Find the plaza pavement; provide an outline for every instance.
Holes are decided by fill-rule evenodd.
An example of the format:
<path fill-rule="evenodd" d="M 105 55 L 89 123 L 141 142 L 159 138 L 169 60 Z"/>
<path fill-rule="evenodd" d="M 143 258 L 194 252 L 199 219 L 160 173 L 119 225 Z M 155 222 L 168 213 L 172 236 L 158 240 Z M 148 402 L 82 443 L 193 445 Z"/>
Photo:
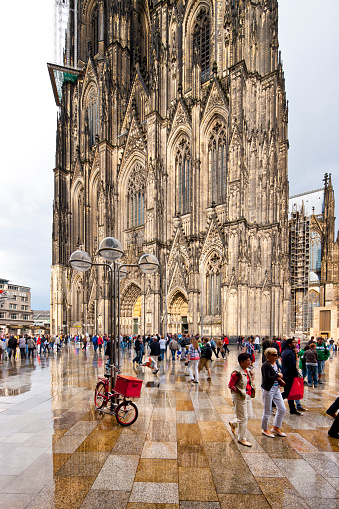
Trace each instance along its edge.
<path fill-rule="evenodd" d="M 260 389 L 253 403 L 254 417 L 249 424 L 249 439 L 253 444 L 252 449 L 241 446 L 232 435 L 228 423 L 233 414 L 230 393 L 227 387 L 230 373 L 236 362 L 237 352 L 234 347 L 228 359 L 213 361 L 212 366 L 212 382 L 207 381 L 207 374 L 202 373 L 200 385 L 188 385 L 183 362 L 167 360 L 156 377 L 147 367 L 133 370 L 130 351 L 123 354 L 122 372 L 144 379 L 141 399 L 137 400 L 139 419 L 129 428 L 120 427 L 113 416 L 102 414 L 95 410 L 93 396 L 97 376 L 104 373 L 104 359 L 93 355 L 92 347 L 86 352 L 76 350 L 73 344 L 46 358 L 35 358 L 33 364 L 26 361 L 3 361 L 0 366 L 0 508 L 11 509 L 31 508 L 132 509 L 269 509 L 296 508 L 333 509 L 339 507 L 339 443 L 326 435 L 332 419 L 325 414 L 326 409 L 338 395 L 338 354 L 327 360 L 323 385 L 315 389 L 305 388 L 304 406 L 309 409 L 302 417 L 286 415 L 283 426 L 288 437 L 271 439 L 261 435 L 262 403 Z M 255 363 L 257 389 L 260 385 L 260 360 Z"/>

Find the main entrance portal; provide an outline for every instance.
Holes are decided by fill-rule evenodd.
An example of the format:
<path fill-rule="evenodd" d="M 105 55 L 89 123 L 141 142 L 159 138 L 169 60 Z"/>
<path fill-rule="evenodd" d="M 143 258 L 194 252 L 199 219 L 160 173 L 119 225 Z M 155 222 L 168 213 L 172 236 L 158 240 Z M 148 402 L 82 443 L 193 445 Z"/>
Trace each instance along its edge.
<path fill-rule="evenodd" d="M 188 333 L 188 303 L 187 299 L 181 291 L 177 291 L 173 296 L 170 302 L 168 313 L 168 332 L 173 334 Z"/>

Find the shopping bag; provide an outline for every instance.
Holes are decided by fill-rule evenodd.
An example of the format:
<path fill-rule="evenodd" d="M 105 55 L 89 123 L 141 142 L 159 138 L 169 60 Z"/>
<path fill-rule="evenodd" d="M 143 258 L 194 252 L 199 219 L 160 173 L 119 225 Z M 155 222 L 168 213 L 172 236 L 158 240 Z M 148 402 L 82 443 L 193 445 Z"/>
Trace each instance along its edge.
<path fill-rule="evenodd" d="M 302 377 L 295 377 L 293 381 L 291 389 L 287 398 L 289 400 L 299 400 L 303 398 L 304 392 L 304 381 Z"/>

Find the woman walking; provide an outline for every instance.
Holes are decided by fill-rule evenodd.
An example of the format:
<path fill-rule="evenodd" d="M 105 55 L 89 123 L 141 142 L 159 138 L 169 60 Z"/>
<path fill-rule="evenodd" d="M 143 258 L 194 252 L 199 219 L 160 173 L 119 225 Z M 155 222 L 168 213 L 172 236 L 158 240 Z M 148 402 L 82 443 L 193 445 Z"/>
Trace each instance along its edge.
<path fill-rule="evenodd" d="M 264 353 L 267 360 L 263 364 L 261 368 L 262 378 L 262 383 L 261 385 L 264 408 L 262 420 L 262 434 L 273 439 L 276 435 L 282 437 L 286 436 L 281 430 L 283 418 L 286 410 L 285 407 L 280 390 L 280 386 L 284 386 L 285 383 L 282 379 L 282 374 L 278 372 L 277 360 L 278 354 L 275 348 L 267 348 Z M 268 421 L 272 411 L 272 403 L 273 401 L 277 409 L 273 427 L 270 433 L 268 427 Z"/>
<path fill-rule="evenodd" d="M 286 384 L 284 391 L 282 395 L 283 399 L 287 398 L 291 390 L 294 378 L 298 377 L 299 373 L 296 367 L 296 355 L 295 350 L 297 343 L 296 339 L 290 338 L 286 340 L 285 345 L 286 346 L 282 353 L 282 366 L 281 370 L 283 375 L 283 379 Z M 299 415 L 303 414 L 297 410 L 294 400 L 288 400 L 289 410 L 290 408 L 290 414 Z"/>
<path fill-rule="evenodd" d="M 194 338 L 192 338 L 188 350 L 188 354 L 186 363 L 190 378 L 189 383 L 193 383 L 191 382 L 198 383 L 199 381 L 199 374 L 198 367 L 200 356 L 200 349 L 198 341 Z M 194 370 L 194 375 L 192 374 Z"/>

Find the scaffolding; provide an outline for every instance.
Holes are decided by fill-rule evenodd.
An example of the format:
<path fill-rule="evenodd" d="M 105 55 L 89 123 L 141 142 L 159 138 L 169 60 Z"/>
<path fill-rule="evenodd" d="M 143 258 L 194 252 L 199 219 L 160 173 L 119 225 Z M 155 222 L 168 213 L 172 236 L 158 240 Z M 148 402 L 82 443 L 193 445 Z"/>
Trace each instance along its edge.
<path fill-rule="evenodd" d="M 310 328 L 312 319 L 312 310 L 310 310 L 309 297 L 310 250 L 310 217 L 305 216 L 303 209 L 299 212 L 294 206 L 290 220 L 290 259 L 291 281 L 291 295 L 292 299 L 291 314 L 291 324 L 292 330 L 298 333 L 307 334 Z"/>

